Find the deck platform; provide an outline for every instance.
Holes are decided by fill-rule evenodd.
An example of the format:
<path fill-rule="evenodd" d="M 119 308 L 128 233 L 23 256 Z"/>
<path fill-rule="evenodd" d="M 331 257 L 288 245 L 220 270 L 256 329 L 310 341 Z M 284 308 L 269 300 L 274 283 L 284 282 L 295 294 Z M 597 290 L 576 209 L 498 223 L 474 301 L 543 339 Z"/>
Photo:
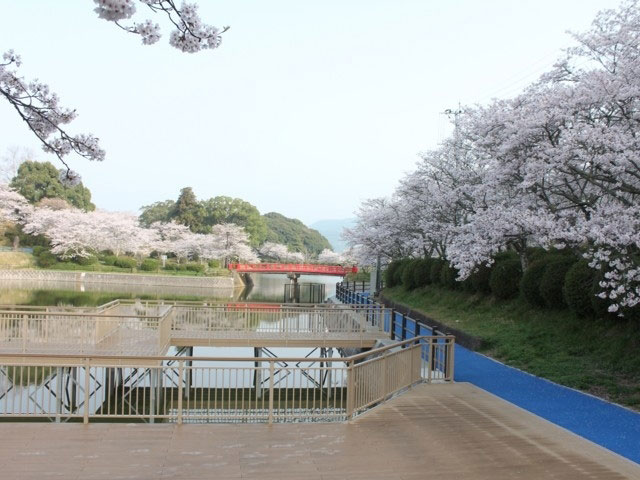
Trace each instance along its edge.
<path fill-rule="evenodd" d="M 389 480 L 530 479 L 640 479 L 640 465 L 631 462 L 469 384 L 420 385 L 349 423 L 264 425 L 230 425 L 56 424 L 0 423 L 0 468 L 4 476 L 21 480 L 55 478 L 86 480 L 123 478 L 132 479 L 227 479 Z"/>

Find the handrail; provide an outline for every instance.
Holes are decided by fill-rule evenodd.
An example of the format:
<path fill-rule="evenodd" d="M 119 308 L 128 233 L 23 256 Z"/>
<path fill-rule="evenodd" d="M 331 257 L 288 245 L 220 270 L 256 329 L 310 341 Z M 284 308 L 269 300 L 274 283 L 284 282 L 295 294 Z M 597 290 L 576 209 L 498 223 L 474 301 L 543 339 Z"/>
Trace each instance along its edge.
<path fill-rule="evenodd" d="M 454 340 L 455 336 L 424 336 L 416 337 L 374 349 L 358 354 L 347 357 L 243 357 L 232 357 L 182 356 L 178 357 L 174 356 L 151 356 L 117 355 L 93 355 L 71 354 L 51 354 L 29 353 L 0 353 L 0 358 L 19 358 L 26 359 L 31 358 L 101 360 L 132 360 L 155 361 L 173 361 L 177 360 L 196 361 L 218 361 L 225 362 L 229 361 L 246 362 L 258 361 L 263 362 L 315 362 L 344 363 L 354 361 L 392 349 L 412 343 L 419 343 L 423 340 L 436 339 L 441 339 Z"/>

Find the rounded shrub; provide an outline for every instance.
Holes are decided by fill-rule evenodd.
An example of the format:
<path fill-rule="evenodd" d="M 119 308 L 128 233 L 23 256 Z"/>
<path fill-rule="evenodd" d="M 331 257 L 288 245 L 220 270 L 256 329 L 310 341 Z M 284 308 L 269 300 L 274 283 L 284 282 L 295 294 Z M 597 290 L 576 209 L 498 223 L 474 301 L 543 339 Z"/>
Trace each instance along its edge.
<path fill-rule="evenodd" d="M 411 260 L 412 259 L 402 259 L 401 261 L 400 259 L 398 266 L 394 272 L 394 284 L 397 286 L 403 285 L 403 275 L 405 267 L 406 267 Z"/>
<path fill-rule="evenodd" d="M 491 272 L 492 267 L 483 264 L 483 265 L 478 266 L 470 276 L 469 280 L 474 291 L 478 293 L 487 295 L 491 294 L 490 278 Z"/>
<path fill-rule="evenodd" d="M 42 253 L 47 250 L 45 247 L 41 246 L 34 246 L 32 252 L 33 256 L 36 257 L 37 257 Z"/>
<path fill-rule="evenodd" d="M 505 300 L 516 297 L 519 290 L 519 284 L 522 276 L 522 272 L 520 260 L 516 259 L 506 259 L 497 262 L 491 270 L 489 281 L 491 292 L 496 298 Z"/>
<path fill-rule="evenodd" d="M 595 313 L 592 300 L 593 295 L 593 285 L 595 277 L 595 272 L 593 268 L 589 267 L 587 260 L 583 259 L 573 264 L 567 272 L 565 278 L 563 289 L 564 299 L 569 308 L 577 315 L 581 317 L 592 317 Z"/>
<path fill-rule="evenodd" d="M 86 266 L 95 264 L 98 260 L 97 257 L 90 255 L 92 256 L 84 257 L 75 257 L 74 259 L 74 263 L 75 263 L 82 266 Z"/>
<path fill-rule="evenodd" d="M 433 259 L 431 263 L 430 276 L 431 284 L 438 286 L 440 286 L 441 276 L 441 271 L 443 266 L 445 262 L 441 259 Z"/>
<path fill-rule="evenodd" d="M 107 255 L 103 257 L 102 260 L 104 264 L 110 266 L 114 266 L 116 261 L 119 258 L 113 255 Z"/>
<path fill-rule="evenodd" d="M 402 284 L 407 290 L 411 290 L 416 288 L 415 277 L 414 273 L 418 263 L 421 260 L 417 259 L 412 259 L 406 263 L 403 269 L 402 276 Z"/>
<path fill-rule="evenodd" d="M 208 262 L 208 266 L 215 269 L 220 268 L 221 265 L 219 260 L 209 260 Z"/>
<path fill-rule="evenodd" d="M 117 257 L 115 261 L 114 262 L 114 266 L 121 268 L 127 268 L 132 269 L 136 267 L 137 263 L 135 259 L 134 258 L 126 257 Z"/>
<path fill-rule="evenodd" d="M 205 264 L 195 263 L 189 263 L 185 265 L 187 271 L 195 272 L 200 273 L 204 272 L 205 268 Z"/>
<path fill-rule="evenodd" d="M 146 258 L 148 259 L 143 260 L 140 266 L 140 270 L 145 271 L 155 271 L 158 269 L 158 265 L 159 265 L 158 261 L 150 258 Z"/>
<path fill-rule="evenodd" d="M 546 267 L 550 260 L 541 256 L 539 259 L 530 264 L 528 268 L 525 271 L 520 282 L 520 291 L 523 298 L 530 304 L 534 306 L 541 307 L 545 306 L 545 301 L 540 292 L 540 283 L 544 274 Z"/>
<path fill-rule="evenodd" d="M 37 266 L 44 268 L 50 267 L 57 263 L 57 257 L 49 251 L 44 251 L 39 254 L 36 260 Z"/>
<path fill-rule="evenodd" d="M 395 273 L 399 266 L 399 260 L 392 260 L 387 266 L 386 270 L 384 271 L 384 275 L 385 285 L 388 287 L 393 287 L 397 285 L 395 282 Z"/>
<path fill-rule="evenodd" d="M 414 268 L 414 283 L 417 288 L 423 287 L 431 283 L 430 273 L 431 265 L 431 259 L 427 258 L 418 260 Z"/>
<path fill-rule="evenodd" d="M 571 266 L 575 263 L 576 259 L 572 257 L 560 257 L 548 261 L 541 279 L 539 288 L 540 294 L 543 299 L 546 306 L 552 308 L 562 308 L 567 306 L 564 300 L 563 289 L 566 275 Z"/>
<path fill-rule="evenodd" d="M 457 274 L 457 270 L 448 263 L 450 262 L 444 262 L 441 267 L 440 274 L 440 285 L 446 288 L 451 289 L 455 289 L 459 288 L 460 284 L 456 281 Z"/>

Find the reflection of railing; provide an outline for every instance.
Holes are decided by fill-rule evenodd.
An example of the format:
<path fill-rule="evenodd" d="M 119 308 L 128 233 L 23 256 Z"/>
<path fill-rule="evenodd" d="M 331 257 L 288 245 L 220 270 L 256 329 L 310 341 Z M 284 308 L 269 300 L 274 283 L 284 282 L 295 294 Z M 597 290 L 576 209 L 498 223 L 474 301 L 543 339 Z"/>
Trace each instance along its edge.
<path fill-rule="evenodd" d="M 310 358 L 148 357 L 109 356 L 85 357 L 78 355 L 56 356 L 6 354 L 0 362 L 0 418 L 9 419 L 24 418 L 60 420 L 74 419 L 79 421 L 133 419 L 142 421 L 197 422 L 297 422 L 341 420 L 349 419 L 386 400 L 398 392 L 419 382 L 450 381 L 453 377 L 453 337 L 418 337 L 347 358 Z"/>

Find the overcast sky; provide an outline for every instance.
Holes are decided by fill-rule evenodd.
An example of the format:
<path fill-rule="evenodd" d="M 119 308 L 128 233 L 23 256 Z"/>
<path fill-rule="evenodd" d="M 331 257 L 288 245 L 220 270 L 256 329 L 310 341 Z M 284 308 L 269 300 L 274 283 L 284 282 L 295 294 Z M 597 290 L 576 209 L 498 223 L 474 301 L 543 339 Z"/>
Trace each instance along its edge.
<path fill-rule="evenodd" d="M 22 74 L 47 82 L 66 106 L 77 109 L 79 116 L 68 129 L 73 132 L 91 132 L 98 136 L 108 155 L 102 164 L 71 158 L 72 168 L 80 172 L 100 209 L 135 211 L 142 205 L 177 196 L 180 188 L 191 185 L 199 198 L 223 195 L 244 198 L 264 213 L 274 210 L 310 223 L 322 219 L 351 217 L 362 199 L 391 194 L 399 178 L 412 169 L 418 152 L 436 147 L 448 130 L 444 109 L 513 95 L 547 69 L 572 41 L 566 30 L 586 30 L 598 9 L 617 7 L 618 0 L 327 0 L 319 1 L 199 0 L 201 15 L 206 23 L 232 26 L 219 49 L 186 55 L 169 46 L 166 36 L 155 46 L 141 46 L 139 39 L 96 17 L 92 0 L 0 0 L 0 44 L 3 51 L 12 48 L 23 57 Z M 7 102 L 0 101 L 0 155 L 10 146 L 28 146 L 37 152 L 37 159 L 57 162 L 55 157 L 45 154 Z"/>

